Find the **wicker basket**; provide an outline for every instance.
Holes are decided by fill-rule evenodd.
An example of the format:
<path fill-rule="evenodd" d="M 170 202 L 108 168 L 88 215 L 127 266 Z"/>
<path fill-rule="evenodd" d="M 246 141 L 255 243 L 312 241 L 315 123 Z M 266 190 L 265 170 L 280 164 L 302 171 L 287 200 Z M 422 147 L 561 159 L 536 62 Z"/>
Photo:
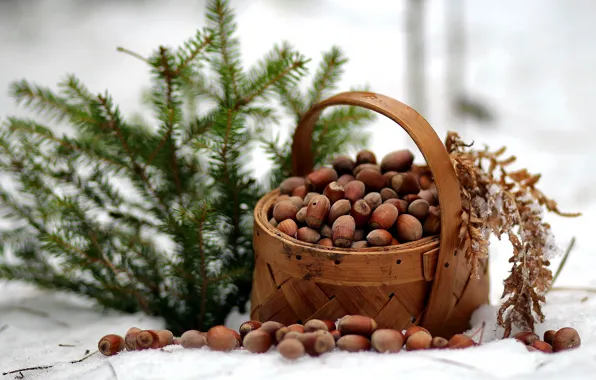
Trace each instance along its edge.
<path fill-rule="evenodd" d="M 448 338 L 469 328 L 470 316 L 477 307 L 488 302 L 489 281 L 486 262 L 480 278 L 472 278 L 465 257 L 456 249 L 461 216 L 461 204 L 458 180 L 445 147 L 431 126 L 413 109 L 389 97 L 369 92 L 346 92 L 317 103 L 304 116 L 294 133 L 292 165 L 293 175 L 304 176 L 312 171 L 311 139 L 313 127 L 322 111 L 328 106 L 341 105 L 360 106 L 382 114 L 399 124 L 411 137 L 422 153 L 435 179 L 441 211 L 441 234 L 401 245 L 360 250 L 321 246 L 302 242 L 281 233 L 268 223 L 268 213 L 279 193 L 279 189 L 267 194 L 257 204 L 254 213 L 254 237 L 255 265 L 251 303 L 251 319 L 263 321 L 272 320 L 286 324 L 303 323 L 312 318 L 335 320 L 347 314 L 359 314 L 373 317 L 382 328 L 404 329 L 412 325 L 420 325 L 428 329 L 432 334 Z"/>

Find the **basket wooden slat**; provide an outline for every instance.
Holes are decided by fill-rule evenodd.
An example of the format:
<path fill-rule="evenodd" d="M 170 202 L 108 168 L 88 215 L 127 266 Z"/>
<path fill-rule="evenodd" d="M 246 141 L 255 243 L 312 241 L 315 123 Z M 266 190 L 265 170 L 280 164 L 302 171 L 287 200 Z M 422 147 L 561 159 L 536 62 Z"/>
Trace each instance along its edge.
<path fill-rule="evenodd" d="M 258 202 L 254 214 L 255 277 L 251 302 L 251 317 L 262 321 L 273 320 L 286 324 L 305 322 L 313 318 L 334 320 L 348 314 L 361 314 L 375 317 L 380 327 L 402 329 L 414 324 L 421 324 L 435 334 L 447 337 L 466 329 L 472 312 L 480 305 L 488 302 L 488 276 L 486 271 L 477 279 L 470 279 L 470 269 L 457 248 L 461 209 L 459 185 L 448 154 L 443 144 L 429 124 L 411 108 L 389 97 L 367 92 L 350 92 L 337 95 L 314 105 L 304 116 L 297 128 L 294 137 L 292 162 L 294 175 L 305 175 L 312 171 L 311 137 L 314 125 L 323 109 L 335 105 L 351 105 L 364 107 L 386 116 L 404 128 L 418 146 L 434 176 L 441 210 L 441 236 L 423 238 L 419 241 L 387 247 L 368 248 L 361 250 L 321 246 L 302 242 L 283 234 L 268 223 L 272 206 L 279 194 L 278 190 L 269 193 Z"/>

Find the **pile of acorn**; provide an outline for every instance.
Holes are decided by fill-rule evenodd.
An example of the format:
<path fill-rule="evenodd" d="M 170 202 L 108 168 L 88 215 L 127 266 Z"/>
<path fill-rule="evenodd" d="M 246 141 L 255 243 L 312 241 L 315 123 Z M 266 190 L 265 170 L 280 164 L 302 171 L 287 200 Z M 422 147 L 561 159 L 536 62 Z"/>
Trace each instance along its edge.
<path fill-rule="evenodd" d="M 332 167 L 320 167 L 304 177 L 289 177 L 280 184 L 280 194 L 271 209 L 269 222 L 282 232 L 301 241 L 330 247 L 359 248 L 389 246 L 418 240 L 425 236 L 437 235 L 440 231 L 440 212 L 435 184 L 432 175 L 427 167 L 413 165 L 414 156 L 410 150 L 400 150 L 389 153 L 378 163 L 374 152 L 363 150 L 357 153 L 355 161 L 347 156 L 339 156 L 332 161 Z"/>
<path fill-rule="evenodd" d="M 399 353 L 405 345 L 407 351 L 434 349 L 460 349 L 479 345 L 471 337 L 464 334 L 456 334 L 448 340 L 441 337 L 434 337 L 423 327 L 413 326 L 403 331 L 388 329 L 379 329 L 374 319 L 359 315 L 347 315 L 338 321 L 337 326 L 333 321 L 312 319 L 303 324 L 294 324 L 287 326 L 274 321 L 263 322 L 247 321 L 241 325 L 238 332 L 221 325 L 210 328 L 206 333 L 191 329 L 175 339 L 169 330 L 141 330 L 134 327 L 128 330 L 124 338 L 118 335 L 112 334 L 103 337 L 98 344 L 99 351 L 106 356 L 114 355 L 126 349 L 128 351 L 162 348 L 169 345 L 180 345 L 187 349 L 208 347 L 212 350 L 225 352 L 238 349 L 244 349 L 252 353 L 265 353 L 273 347 L 285 358 L 295 360 L 305 355 L 318 356 L 336 349 L 349 352 L 356 352 L 373 350 L 380 353 Z M 566 327 L 556 331 L 550 330 L 545 333 L 543 342 L 536 334 L 529 332 L 518 333 L 514 338 L 526 344 L 529 351 L 540 351 L 548 353 L 579 347 L 581 343 L 579 335 L 573 328 Z"/>

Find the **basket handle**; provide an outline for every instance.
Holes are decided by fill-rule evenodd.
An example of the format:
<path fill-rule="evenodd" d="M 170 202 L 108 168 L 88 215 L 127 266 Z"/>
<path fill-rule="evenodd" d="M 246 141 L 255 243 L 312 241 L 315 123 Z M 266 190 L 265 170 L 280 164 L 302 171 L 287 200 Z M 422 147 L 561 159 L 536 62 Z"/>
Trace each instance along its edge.
<path fill-rule="evenodd" d="M 409 134 L 421 152 L 434 176 L 441 212 L 441 224 L 440 249 L 434 281 L 422 324 L 431 331 L 440 329 L 443 323 L 448 317 L 456 302 L 453 293 L 459 260 L 461 255 L 457 254 L 459 228 L 461 221 L 461 203 L 459 183 L 447 150 L 436 133 L 426 120 L 412 108 L 390 97 L 370 92 L 354 92 L 341 93 L 313 105 L 303 116 L 295 130 L 292 147 L 292 173 L 296 176 L 305 176 L 313 170 L 313 155 L 311 147 L 313 129 L 322 111 L 327 107 L 336 105 L 357 106 L 369 109 L 385 116 L 397 123 Z"/>

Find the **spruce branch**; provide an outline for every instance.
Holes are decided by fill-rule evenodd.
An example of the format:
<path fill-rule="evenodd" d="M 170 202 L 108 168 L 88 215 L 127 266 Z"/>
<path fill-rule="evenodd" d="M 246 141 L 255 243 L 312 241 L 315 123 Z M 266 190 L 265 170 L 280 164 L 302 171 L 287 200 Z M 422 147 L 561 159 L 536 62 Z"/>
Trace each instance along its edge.
<path fill-rule="evenodd" d="M 312 86 L 309 92 L 309 103 L 313 104 L 320 101 L 323 97 L 327 96 L 330 91 L 334 91 L 337 87 L 340 78 L 343 73 L 343 67 L 348 61 L 339 47 L 333 46 L 329 52 L 324 53 L 323 58 L 315 75 Z"/>

